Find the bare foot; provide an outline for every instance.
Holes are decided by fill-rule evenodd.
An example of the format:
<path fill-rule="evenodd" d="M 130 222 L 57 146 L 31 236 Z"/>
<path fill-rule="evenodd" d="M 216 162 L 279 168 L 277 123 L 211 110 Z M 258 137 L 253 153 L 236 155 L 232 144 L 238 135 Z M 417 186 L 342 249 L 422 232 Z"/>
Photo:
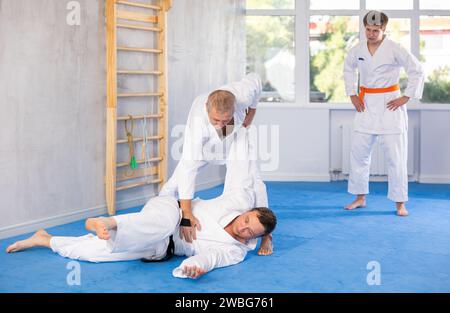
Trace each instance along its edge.
<path fill-rule="evenodd" d="M 397 206 L 397 215 L 400 216 L 404 217 L 409 215 L 409 213 L 406 208 L 404 203 L 398 203 Z"/>
<path fill-rule="evenodd" d="M 86 221 L 85 225 L 86 229 L 90 231 L 95 232 L 100 239 L 106 240 L 110 239 L 108 224 L 105 219 L 106 218 L 88 218 Z"/>
<path fill-rule="evenodd" d="M 264 236 L 261 241 L 260 247 L 258 251 L 258 255 L 262 255 L 264 256 L 271 255 L 273 252 L 273 246 L 272 239 L 272 235 L 269 234 Z"/>
<path fill-rule="evenodd" d="M 33 235 L 27 239 L 20 241 L 18 241 L 8 247 L 7 246 L 6 252 L 8 253 L 12 253 L 17 252 L 31 248 L 37 246 L 50 247 L 50 241 L 51 235 L 50 235 L 44 230 L 42 229 L 38 231 Z"/>
<path fill-rule="evenodd" d="M 353 210 L 359 208 L 364 208 L 366 207 L 366 203 L 365 198 L 362 198 L 358 197 L 357 199 L 350 204 L 346 206 L 345 207 L 346 210 Z"/>

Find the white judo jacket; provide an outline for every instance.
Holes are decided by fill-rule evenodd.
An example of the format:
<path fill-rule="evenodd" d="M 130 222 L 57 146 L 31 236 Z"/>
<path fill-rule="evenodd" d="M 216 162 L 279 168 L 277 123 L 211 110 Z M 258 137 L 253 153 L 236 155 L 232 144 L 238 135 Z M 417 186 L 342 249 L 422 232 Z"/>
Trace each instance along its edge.
<path fill-rule="evenodd" d="M 373 56 L 369 52 L 366 39 L 354 47 L 349 51 L 344 63 L 344 73 L 345 87 L 347 96 L 358 95 L 358 87 L 363 86 L 369 88 L 385 88 L 399 83 L 401 67 L 405 68 L 408 78 L 408 83 L 404 95 L 410 98 L 420 99 L 423 93 L 424 81 L 425 75 L 421 64 L 413 55 L 400 45 L 385 37 Z M 386 104 L 390 101 L 400 97 L 400 91 L 377 94 L 366 94 L 364 101 L 366 108 L 364 112 L 356 112 L 354 122 L 354 130 L 359 132 L 371 134 L 399 134 L 407 131 L 408 124 L 406 104 L 393 111 L 387 109 Z M 359 86 L 358 85 L 358 71 L 359 73 Z"/>
<path fill-rule="evenodd" d="M 234 94 L 236 98 L 236 105 L 234 115 L 234 127 L 233 132 L 224 138 L 219 137 L 216 129 L 211 124 L 208 117 L 206 105 L 209 93 L 198 96 L 193 103 L 188 117 L 184 135 L 183 152 L 180 160 L 172 176 L 162 189 L 159 195 L 167 195 L 178 196 L 179 199 L 192 199 L 195 192 L 195 182 L 197 175 L 199 169 L 208 163 L 219 164 L 225 164 L 227 157 L 233 138 L 233 134 L 241 128 L 246 115 L 245 111 L 249 108 L 256 108 L 262 89 L 261 80 L 257 74 L 252 73 L 248 75 L 240 81 L 223 86 L 216 90 L 227 90 Z"/>

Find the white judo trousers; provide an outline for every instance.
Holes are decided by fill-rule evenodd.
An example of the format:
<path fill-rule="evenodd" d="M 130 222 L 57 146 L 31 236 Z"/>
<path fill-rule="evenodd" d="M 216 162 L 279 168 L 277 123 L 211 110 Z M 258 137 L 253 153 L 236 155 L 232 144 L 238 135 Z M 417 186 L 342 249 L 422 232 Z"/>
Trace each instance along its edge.
<path fill-rule="evenodd" d="M 362 133 L 354 131 L 352 137 L 352 141 L 350 157 L 350 169 L 348 185 L 348 192 L 355 195 L 369 194 L 369 180 L 372 148 L 376 141 L 378 140 L 384 153 L 388 172 L 388 199 L 397 202 L 404 202 L 408 201 L 407 149 L 407 133 L 395 134 L 378 135 Z"/>
<path fill-rule="evenodd" d="M 144 258 L 149 259 L 159 259 L 165 256 L 167 247 L 169 242 L 169 236 L 173 234 L 181 219 L 181 213 L 176 199 L 168 196 L 162 197 L 161 196 L 150 199 L 139 213 L 134 213 L 114 216 L 117 226 L 117 231 L 110 230 L 111 239 L 107 240 L 102 240 L 92 234 L 79 237 L 61 237 L 55 236 L 51 238 L 50 245 L 53 251 L 64 257 L 79 260 L 93 262 L 124 261 Z"/>
<path fill-rule="evenodd" d="M 399 90 L 385 93 L 366 93 L 364 98 L 365 110 L 355 114 L 351 148 L 348 192 L 357 195 L 369 193 L 369 181 L 371 154 L 373 145 L 378 139 L 385 157 L 388 174 L 388 199 L 397 202 L 404 202 L 408 201 L 407 144 L 408 118 L 406 104 L 393 111 L 388 109 L 387 103 L 402 96 Z M 357 95 L 358 85 L 368 88 L 386 88 L 398 84 L 400 76 L 400 68 L 404 68 L 408 76 L 408 83 L 404 93 L 407 97 L 420 99 L 423 91 L 424 81 L 424 73 L 420 62 L 410 53 L 402 47 L 389 39 L 385 37 L 373 56 L 369 53 L 366 41 L 361 42 L 349 51 L 344 63 L 344 77 L 347 96 Z"/>
<path fill-rule="evenodd" d="M 184 242 L 179 236 L 179 222 L 181 218 L 181 213 L 176 198 L 169 196 L 158 196 L 150 199 L 141 212 L 114 216 L 117 223 L 117 230 L 110 231 L 111 237 L 108 241 L 102 240 L 92 234 L 79 237 L 51 237 L 50 246 L 54 252 L 68 258 L 93 262 L 124 261 L 144 258 L 149 259 L 159 259 L 165 256 L 166 251 L 169 241 L 169 236 L 173 234 L 175 246 L 175 254 L 190 256 L 172 272 L 175 277 L 185 277 L 182 273 L 181 266 L 188 265 L 195 265 L 200 266 L 208 271 L 214 268 L 226 266 L 241 262 L 245 258 L 247 251 L 256 248 L 256 240 L 252 240 L 246 244 L 240 243 L 228 234 L 223 228 L 234 219 L 255 206 L 255 200 L 254 181 L 256 164 L 248 159 L 250 149 L 248 131 L 244 128 L 236 134 L 227 165 L 228 170 L 226 175 L 224 191 L 222 195 L 214 199 L 208 200 L 197 199 L 193 201 L 193 213 L 199 220 L 202 226 L 202 230 L 197 232 L 197 239 L 192 243 Z M 267 195 L 262 195 L 260 199 L 267 199 Z"/>

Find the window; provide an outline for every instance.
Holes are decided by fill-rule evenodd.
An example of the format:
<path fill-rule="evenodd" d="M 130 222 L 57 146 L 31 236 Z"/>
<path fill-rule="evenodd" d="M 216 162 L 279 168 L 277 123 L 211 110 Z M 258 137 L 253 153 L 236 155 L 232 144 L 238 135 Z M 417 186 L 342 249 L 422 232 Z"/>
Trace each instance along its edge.
<path fill-rule="evenodd" d="M 423 10 L 423 9 L 430 10 L 450 10 L 450 2 L 445 0 L 420 0 L 420 9 Z"/>
<path fill-rule="evenodd" d="M 359 9 L 359 0 L 338 0 L 340 1 L 332 0 L 310 0 L 310 9 L 315 10 L 319 10 L 348 9 Z"/>
<path fill-rule="evenodd" d="M 386 32 L 390 39 L 400 44 L 409 51 L 411 51 L 411 20 L 408 18 L 390 18 L 386 30 Z"/>
<path fill-rule="evenodd" d="M 291 16 L 249 16 L 246 21 L 247 29 L 247 71 L 260 73 L 263 85 L 263 93 L 260 101 L 271 102 L 293 102 L 295 98 L 294 84 L 295 66 L 294 37 L 294 18 Z"/>
<path fill-rule="evenodd" d="M 295 0 L 247 0 L 247 9 L 266 10 L 270 11 L 268 15 L 258 15 L 248 16 L 246 20 L 247 40 L 247 72 L 256 72 L 261 76 L 263 87 L 263 91 L 261 97 L 261 101 L 266 102 L 295 102 L 295 74 L 296 66 L 294 41 L 295 31 Z"/>
<path fill-rule="evenodd" d="M 366 6 L 367 10 L 409 10 L 413 9 L 413 0 L 366 0 Z"/>
<path fill-rule="evenodd" d="M 426 74 L 426 80 L 424 89 L 423 102 L 432 103 L 448 103 L 450 100 L 450 16 L 420 16 L 420 59 L 424 66 Z"/>
<path fill-rule="evenodd" d="M 314 103 L 348 103 L 349 99 L 345 95 L 342 71 L 344 59 L 349 49 L 365 38 L 363 30 L 362 19 L 368 10 L 374 9 L 386 12 L 389 17 L 387 32 L 389 37 L 403 46 L 422 61 L 427 76 L 422 103 L 450 103 L 450 1 L 432 0 L 308 0 L 247 0 L 247 70 L 259 73 L 263 81 L 262 102 L 289 102 L 301 104 Z M 407 78 L 403 71 L 400 80 L 402 89 L 406 88 Z"/>
<path fill-rule="evenodd" d="M 247 1 L 246 5 L 247 9 L 294 9 L 295 7 L 295 0 L 247 0 Z"/>
<path fill-rule="evenodd" d="M 347 99 L 344 86 L 342 79 L 335 79 L 342 76 L 343 64 L 347 49 L 353 46 L 359 42 L 359 17 L 355 16 L 341 16 L 315 15 L 310 17 L 309 35 L 310 41 L 310 102 L 345 102 Z"/>

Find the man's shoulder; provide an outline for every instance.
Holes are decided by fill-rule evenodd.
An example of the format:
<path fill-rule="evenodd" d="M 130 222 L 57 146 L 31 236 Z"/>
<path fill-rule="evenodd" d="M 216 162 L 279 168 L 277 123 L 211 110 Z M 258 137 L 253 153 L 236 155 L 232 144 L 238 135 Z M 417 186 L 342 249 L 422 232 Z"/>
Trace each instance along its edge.
<path fill-rule="evenodd" d="M 399 51 L 403 53 L 410 53 L 406 48 L 399 43 L 388 38 L 386 38 L 387 42 L 385 43 L 389 46 L 389 50 L 395 52 L 395 51 Z"/>

